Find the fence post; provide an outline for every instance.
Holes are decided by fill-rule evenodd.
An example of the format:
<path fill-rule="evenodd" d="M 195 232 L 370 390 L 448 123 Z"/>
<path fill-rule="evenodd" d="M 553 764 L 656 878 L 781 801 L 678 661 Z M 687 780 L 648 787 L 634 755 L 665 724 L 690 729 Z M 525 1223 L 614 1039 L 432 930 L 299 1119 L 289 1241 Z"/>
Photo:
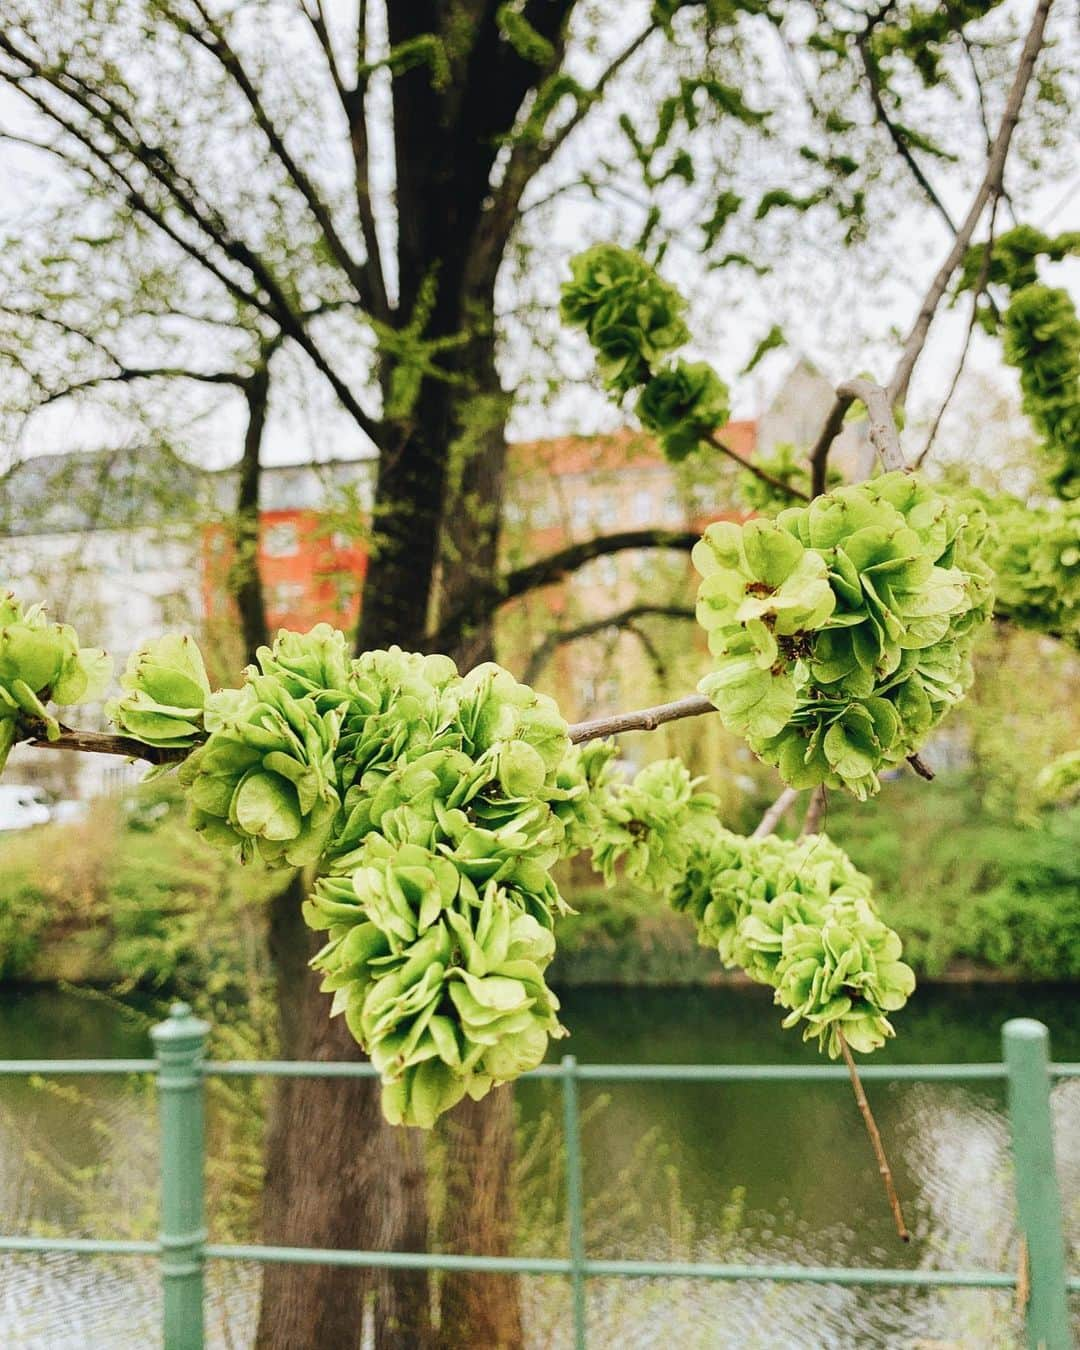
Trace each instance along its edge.
<path fill-rule="evenodd" d="M 1031 1350 L 1069 1350 L 1072 1345 L 1067 1301 L 1062 1211 L 1054 1158 L 1049 1071 L 1049 1034 L 1045 1024 L 1022 1017 L 1004 1023 L 1003 1048 L 1008 1077 L 1008 1099 L 1015 1164 L 1018 1228 L 1027 1248 L 1029 1283 L 1026 1313 L 1027 1342 Z"/>
<path fill-rule="evenodd" d="M 158 1065 L 157 1080 L 160 1128 L 160 1246 L 163 1292 L 164 1350 L 203 1350 L 203 1248 L 206 1238 L 204 1223 L 204 1141 L 202 1064 L 210 1025 L 194 1016 L 185 1002 L 172 1005 L 168 1020 L 151 1029 Z"/>
<path fill-rule="evenodd" d="M 567 1197 L 571 1270 L 572 1308 L 575 1350 L 586 1350 L 586 1313 L 584 1209 L 579 1109 L 577 1086 L 577 1062 L 574 1056 L 566 1055 L 561 1060 L 565 1135 Z"/>

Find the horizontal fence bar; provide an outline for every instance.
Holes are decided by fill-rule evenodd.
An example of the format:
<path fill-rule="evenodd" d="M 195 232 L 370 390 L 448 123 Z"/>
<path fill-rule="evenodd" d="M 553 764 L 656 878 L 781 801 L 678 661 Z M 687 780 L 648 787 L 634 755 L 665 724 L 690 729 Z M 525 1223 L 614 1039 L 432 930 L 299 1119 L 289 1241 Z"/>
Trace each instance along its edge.
<path fill-rule="evenodd" d="M 57 1237 L 53 1238 L 9 1236 L 1 1236 L 0 1241 L 0 1252 L 29 1253 L 62 1252 L 91 1255 L 158 1256 L 161 1251 L 157 1241 L 138 1241 Z"/>
<path fill-rule="evenodd" d="M 83 1060 L 36 1060 L 24 1059 L 0 1060 L 0 1075 L 56 1075 L 79 1074 L 95 1075 L 154 1074 L 157 1070 L 157 1062 L 153 1059 L 128 1059 L 108 1058 Z"/>
<path fill-rule="evenodd" d="M 842 1065 L 659 1065 L 579 1064 L 576 1071 L 580 1081 L 609 1082 L 815 1082 L 848 1081 L 848 1070 Z M 374 1078 L 378 1076 L 370 1062 L 266 1061 L 206 1061 L 200 1070 L 204 1076 L 223 1077 Z M 1007 1071 L 1002 1063 L 985 1063 L 880 1065 L 861 1063 L 858 1070 L 865 1081 L 1003 1081 Z M 158 1066 L 152 1059 L 36 1060 L 0 1060 L 0 1075 L 101 1075 L 156 1074 Z M 562 1079 L 566 1073 L 560 1064 L 543 1065 L 520 1076 L 525 1079 Z M 1050 1076 L 1059 1079 L 1080 1078 L 1080 1063 L 1050 1064 Z"/>
<path fill-rule="evenodd" d="M 1018 1279 L 1014 1274 L 979 1270 L 955 1271 L 822 1267 L 791 1265 L 760 1266 L 736 1264 L 661 1262 L 622 1260 L 585 1260 L 583 1270 L 589 1278 L 698 1278 L 723 1281 L 749 1280 L 785 1283 L 811 1283 L 860 1286 L 1015 1288 Z M 572 1274 L 572 1261 L 563 1258 L 493 1257 L 465 1255 L 359 1251 L 246 1244 L 207 1244 L 203 1253 L 210 1259 L 268 1263 L 309 1264 L 390 1269 L 414 1269 L 502 1274 L 565 1276 Z M 159 1256 L 161 1248 L 157 1242 L 70 1238 L 0 1237 L 0 1252 L 31 1254 L 54 1252 L 88 1255 Z M 1069 1294 L 1080 1294 L 1080 1276 L 1067 1280 Z"/>

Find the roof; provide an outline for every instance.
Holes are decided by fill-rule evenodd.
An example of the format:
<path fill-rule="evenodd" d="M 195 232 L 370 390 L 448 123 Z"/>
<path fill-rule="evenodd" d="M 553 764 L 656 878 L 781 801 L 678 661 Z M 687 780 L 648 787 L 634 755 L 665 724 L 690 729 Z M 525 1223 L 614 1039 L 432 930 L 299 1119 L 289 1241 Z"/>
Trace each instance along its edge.
<path fill-rule="evenodd" d="M 11 536 L 125 529 L 194 519 L 207 502 L 206 474 L 168 451 L 126 448 L 106 451 L 35 456 L 19 462 L 0 478 L 0 533 Z"/>
<path fill-rule="evenodd" d="M 103 530 L 129 530 L 142 527 L 194 523 L 233 510 L 237 468 L 213 471 L 194 466 L 166 449 L 132 448 L 35 456 L 19 462 L 0 478 L 0 537 L 79 533 Z M 331 490 L 353 485 L 363 494 L 371 482 L 371 460 L 342 460 L 263 467 L 260 489 L 261 508 L 267 511 L 316 509 L 325 505 Z"/>
<path fill-rule="evenodd" d="M 645 432 L 624 426 L 614 432 L 590 436 L 571 436 L 516 443 L 509 447 L 511 469 L 519 473 L 538 471 L 554 475 L 603 472 L 622 469 L 663 467 L 667 464 L 656 438 Z M 742 458 L 748 459 L 753 455 L 756 444 L 756 420 L 746 419 L 728 422 L 718 433 L 724 442 Z"/>

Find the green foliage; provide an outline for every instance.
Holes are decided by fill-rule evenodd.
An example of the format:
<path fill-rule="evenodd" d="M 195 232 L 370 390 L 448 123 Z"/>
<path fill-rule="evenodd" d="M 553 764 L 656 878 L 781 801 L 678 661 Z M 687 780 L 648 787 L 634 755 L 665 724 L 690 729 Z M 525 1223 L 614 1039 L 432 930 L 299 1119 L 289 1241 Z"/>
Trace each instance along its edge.
<path fill-rule="evenodd" d="M 1036 787 L 1042 799 L 1049 802 L 1065 802 L 1075 800 L 1080 794 L 1080 750 L 1072 750 L 1058 757 L 1041 770 L 1036 780 Z"/>
<path fill-rule="evenodd" d="M 879 772 L 916 752 L 932 729 L 961 698 L 971 679 L 969 652 L 979 626 L 990 616 L 990 573 L 978 552 L 987 524 L 978 510 L 962 511 L 912 476 L 896 472 L 855 487 L 838 489 L 803 507 L 785 509 L 775 520 L 711 525 L 692 554 L 701 578 L 697 615 L 706 631 L 717 668 L 699 684 L 732 729 L 792 787 L 843 786 L 861 799 L 879 790 Z"/>
<path fill-rule="evenodd" d="M 811 472 L 805 457 L 791 443 L 782 443 L 769 455 L 755 454 L 754 464 L 773 478 L 809 496 L 811 485 Z M 775 487 L 757 474 L 743 469 L 737 478 L 737 489 L 740 497 L 747 507 L 759 514 L 773 516 L 791 504 L 792 495 Z M 843 481 L 843 474 L 834 466 L 827 467 L 827 490 L 839 486 Z"/>
<path fill-rule="evenodd" d="M 1040 283 L 1038 265 L 1041 257 L 1053 262 L 1080 253 L 1080 230 L 1050 236 L 1032 226 L 1020 224 L 994 240 L 989 260 L 986 244 L 974 246 L 967 252 L 957 287 L 959 292 L 981 286 L 1003 287 L 1010 299 L 1002 314 L 989 300 L 980 302 L 977 313 L 984 327 L 991 332 L 1002 331 L 1004 359 L 1019 371 L 1024 410 L 1042 438 L 1049 463 L 1048 483 L 1064 499 L 1080 498 L 1080 319 L 1069 291 Z"/>
<path fill-rule="evenodd" d="M 1037 507 L 1004 493 L 988 494 L 965 488 L 956 495 L 961 506 L 974 503 L 987 513 L 990 525 L 983 555 L 995 575 L 995 614 L 1025 626 L 1050 633 L 1080 646 L 1080 499 Z"/>
<path fill-rule="evenodd" d="M 682 461 L 704 441 L 711 432 L 727 422 L 730 411 L 728 388 L 707 362 L 688 362 L 680 358 L 655 373 L 645 386 L 637 402 L 635 411 L 643 426 L 657 434 L 667 459 L 674 462 Z"/>
<path fill-rule="evenodd" d="M 558 811 L 586 792 L 586 774 L 602 771 L 595 760 L 561 773 L 569 747 L 565 725 L 552 701 L 534 693 L 496 665 L 482 665 L 461 678 L 450 660 L 391 651 L 367 653 L 354 663 L 347 690 L 339 764 L 346 789 L 328 869 L 304 909 L 310 926 L 329 931 L 330 940 L 314 961 L 335 1004 L 384 1077 L 384 1110 L 391 1121 L 428 1126 L 467 1093 L 478 1100 L 496 1083 L 512 1079 L 542 1061 L 550 1037 L 564 1034 L 557 1018 L 558 1003 L 543 976 L 554 953 L 553 919 L 565 907 L 548 871 L 566 846 L 567 829 Z"/>
<path fill-rule="evenodd" d="M 74 628 L 50 622 L 40 604 L 25 610 L 10 591 L 0 598 L 0 771 L 5 764 L 13 744 L 20 739 L 43 735 L 53 741 L 60 734 L 59 722 L 46 706 L 51 702 L 64 706 L 93 701 L 103 693 L 111 675 L 111 661 L 101 649 L 80 648 Z"/>
<path fill-rule="evenodd" d="M 804 1039 L 813 1039 L 834 1058 L 840 1053 L 839 1033 L 857 1050 L 870 1053 L 895 1033 L 886 1015 L 903 1007 L 914 987 L 914 975 L 901 960 L 901 940 L 876 916 L 869 880 L 854 868 L 845 854 L 825 836 L 810 836 L 794 843 L 773 837 L 758 840 L 739 837 L 716 825 L 694 852 L 686 877 L 668 895 L 672 907 L 694 917 L 702 945 L 716 947 L 726 967 L 740 966 L 755 980 L 775 988 L 775 1002 L 789 1010 L 783 1026 L 803 1025 Z"/>
<path fill-rule="evenodd" d="M 126 693 L 107 706 L 107 714 L 120 730 L 147 744 L 163 747 L 188 747 L 202 737 L 204 710 L 211 688 L 197 643 L 188 635 L 167 635 L 137 649 L 130 657 L 121 684 Z"/>
<path fill-rule="evenodd" d="M 565 323 L 584 329 L 596 351 L 599 370 L 606 385 L 619 397 L 646 381 L 661 359 L 688 340 L 689 334 L 682 318 L 686 302 L 676 289 L 661 279 L 641 254 L 603 243 L 577 255 L 571 262 L 571 280 L 563 285 L 560 312 Z"/>
<path fill-rule="evenodd" d="M 1068 291 L 1034 282 L 1016 292 L 1003 317 L 1005 359 L 1020 371 L 1023 408 L 1042 437 L 1051 466 L 1049 480 L 1056 493 L 1067 499 L 1080 498 L 1080 320 Z"/>

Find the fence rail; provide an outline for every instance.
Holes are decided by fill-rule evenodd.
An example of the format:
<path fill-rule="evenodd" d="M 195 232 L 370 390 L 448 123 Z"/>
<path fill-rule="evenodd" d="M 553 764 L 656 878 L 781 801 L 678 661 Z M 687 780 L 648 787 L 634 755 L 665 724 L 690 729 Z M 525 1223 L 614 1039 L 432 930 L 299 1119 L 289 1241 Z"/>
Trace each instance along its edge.
<path fill-rule="evenodd" d="M 207 1242 L 204 1211 L 204 1080 L 209 1076 L 374 1077 L 371 1064 L 310 1061 L 209 1061 L 205 1057 L 210 1028 L 184 1004 L 174 1004 L 168 1019 L 152 1029 L 154 1059 L 0 1060 L 0 1075 L 151 1075 L 157 1079 L 161 1141 L 160 1233 L 157 1241 L 0 1236 L 0 1252 L 157 1257 L 163 1283 L 163 1339 L 165 1350 L 203 1350 L 204 1270 L 206 1260 L 333 1265 L 342 1267 L 480 1272 L 563 1277 L 570 1279 L 575 1347 L 586 1350 L 586 1286 L 594 1278 L 685 1278 L 880 1287 L 1020 1289 L 1024 1297 L 1027 1340 L 1032 1350 L 1070 1350 L 1068 1295 L 1080 1293 L 1080 1278 L 1066 1276 L 1062 1210 L 1054 1162 L 1050 1094 L 1052 1080 L 1080 1077 L 1080 1064 L 1051 1064 L 1047 1027 L 1032 1019 L 1014 1019 L 1003 1025 L 1003 1063 L 860 1066 L 866 1080 L 943 1082 L 1005 1081 L 1007 1088 L 1024 1278 L 1014 1272 L 597 1260 L 587 1257 L 578 1088 L 580 1082 L 684 1081 L 723 1083 L 836 1081 L 848 1078 L 843 1066 L 687 1065 L 579 1065 L 573 1055 L 524 1076 L 559 1081 L 562 1087 L 566 1167 L 568 1256 L 539 1258 L 340 1250 Z"/>

